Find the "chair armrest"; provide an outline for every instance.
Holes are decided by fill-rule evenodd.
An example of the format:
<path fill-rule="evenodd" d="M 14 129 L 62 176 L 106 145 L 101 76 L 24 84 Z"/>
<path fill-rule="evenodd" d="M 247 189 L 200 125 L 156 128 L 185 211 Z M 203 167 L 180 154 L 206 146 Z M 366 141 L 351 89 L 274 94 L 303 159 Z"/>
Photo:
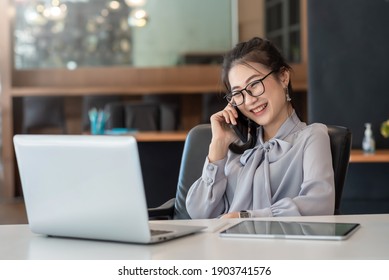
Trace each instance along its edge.
<path fill-rule="evenodd" d="M 149 208 L 148 211 L 149 216 L 149 220 L 171 219 L 175 218 L 174 217 L 175 199 L 176 198 L 172 198 L 163 204 L 155 208 Z"/>

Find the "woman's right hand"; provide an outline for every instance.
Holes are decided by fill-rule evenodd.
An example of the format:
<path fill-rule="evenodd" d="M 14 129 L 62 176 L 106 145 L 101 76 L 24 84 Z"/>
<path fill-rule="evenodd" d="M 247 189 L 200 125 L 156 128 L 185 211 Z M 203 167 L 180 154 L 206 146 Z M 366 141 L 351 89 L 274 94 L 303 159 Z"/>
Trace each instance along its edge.
<path fill-rule="evenodd" d="M 236 121 L 238 114 L 236 110 L 232 105 L 228 104 L 223 110 L 216 113 L 212 115 L 210 119 L 211 123 L 212 133 L 212 140 L 210 146 L 208 157 L 209 161 L 212 162 L 222 159 L 227 155 L 229 145 L 239 139 L 230 126 L 231 125 L 236 125 Z"/>

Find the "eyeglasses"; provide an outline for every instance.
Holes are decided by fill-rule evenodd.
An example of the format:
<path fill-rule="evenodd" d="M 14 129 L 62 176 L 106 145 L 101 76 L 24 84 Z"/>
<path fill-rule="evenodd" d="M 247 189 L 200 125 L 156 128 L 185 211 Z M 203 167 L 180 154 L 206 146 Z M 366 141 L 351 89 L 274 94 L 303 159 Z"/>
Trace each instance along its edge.
<path fill-rule="evenodd" d="M 238 106 L 244 103 L 245 101 L 245 96 L 243 92 L 244 91 L 246 91 L 249 95 L 253 97 L 257 97 L 261 95 L 265 92 L 265 87 L 263 83 L 264 80 L 275 71 L 271 71 L 261 79 L 255 80 L 246 85 L 247 86 L 243 89 L 238 91 L 233 91 L 225 95 L 225 97 L 229 103 L 230 103 L 234 106 Z"/>

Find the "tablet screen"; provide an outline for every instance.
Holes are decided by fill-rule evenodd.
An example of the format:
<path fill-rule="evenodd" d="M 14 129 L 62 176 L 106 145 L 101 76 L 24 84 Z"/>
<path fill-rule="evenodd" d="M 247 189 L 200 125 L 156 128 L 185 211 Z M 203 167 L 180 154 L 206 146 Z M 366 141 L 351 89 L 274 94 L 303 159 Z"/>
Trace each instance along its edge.
<path fill-rule="evenodd" d="M 317 239 L 340 240 L 347 239 L 360 225 L 357 223 L 346 223 L 324 222 L 312 222 L 280 221 L 261 221 L 245 220 L 221 232 L 220 235 L 224 237 L 247 237 L 270 238 L 282 238 L 305 239 Z"/>

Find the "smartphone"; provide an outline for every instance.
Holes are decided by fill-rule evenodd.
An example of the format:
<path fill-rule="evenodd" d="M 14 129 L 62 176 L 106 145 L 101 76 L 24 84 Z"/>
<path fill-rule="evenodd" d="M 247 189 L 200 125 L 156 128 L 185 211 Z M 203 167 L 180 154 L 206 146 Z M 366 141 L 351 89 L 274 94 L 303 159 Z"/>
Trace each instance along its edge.
<path fill-rule="evenodd" d="M 231 126 L 234 131 L 238 136 L 242 142 L 246 143 L 248 140 L 248 136 L 249 130 L 247 117 L 242 114 L 239 109 L 236 108 L 237 114 L 238 112 L 238 117 L 236 120 L 237 124 L 235 125 L 231 125 Z"/>

